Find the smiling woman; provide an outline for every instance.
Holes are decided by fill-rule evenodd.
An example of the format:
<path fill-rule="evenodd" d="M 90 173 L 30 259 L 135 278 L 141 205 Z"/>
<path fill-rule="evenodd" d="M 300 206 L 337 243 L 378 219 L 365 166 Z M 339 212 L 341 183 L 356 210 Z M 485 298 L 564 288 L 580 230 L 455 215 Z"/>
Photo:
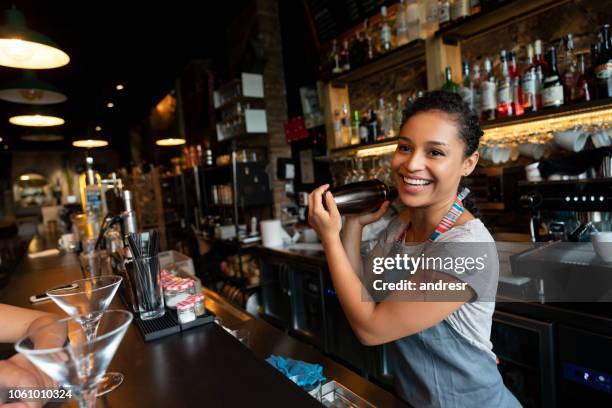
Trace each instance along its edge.
<path fill-rule="evenodd" d="M 459 191 L 461 178 L 471 173 L 479 160 L 477 149 L 482 132 L 476 116 L 457 94 L 435 91 L 418 99 L 406 109 L 397 147 L 390 164 L 400 196 L 407 209 L 391 221 L 368 257 L 377 256 L 391 257 L 414 250 L 414 245 L 433 241 L 481 244 L 479 250 L 487 248 L 486 256 L 491 260 L 491 267 L 481 274 L 454 274 L 433 268 L 419 269 L 416 276 L 425 277 L 432 272 L 443 280 L 422 287 L 424 298 L 401 298 L 406 286 L 400 284 L 387 298 L 375 299 L 363 289 L 373 271 L 366 269 L 359 250 L 363 227 L 380 219 L 389 207 L 387 202 L 375 213 L 347 216 L 343 224 L 332 196 L 326 192 L 327 186 L 322 186 L 312 192 L 309 198 L 309 222 L 318 233 L 323 244 L 336 293 L 354 332 L 364 344 L 373 345 L 388 343 L 395 369 L 397 391 L 414 406 L 477 406 L 515 407 L 520 404 L 505 387 L 497 369 L 490 339 L 492 316 L 495 304 L 487 294 L 498 285 L 498 263 L 492 237 L 484 225 L 463 205 L 464 197 L 469 191 Z M 457 295 L 450 298 L 443 295 L 451 288 Z M 435 252 L 436 247 L 428 246 L 421 250 Z M 437 285 L 447 289 L 438 291 Z"/>

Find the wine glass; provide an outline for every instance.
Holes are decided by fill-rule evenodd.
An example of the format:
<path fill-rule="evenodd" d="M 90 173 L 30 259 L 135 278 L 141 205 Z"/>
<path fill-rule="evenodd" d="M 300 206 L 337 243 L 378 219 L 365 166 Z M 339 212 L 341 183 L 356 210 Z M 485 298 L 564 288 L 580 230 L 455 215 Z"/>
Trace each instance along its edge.
<path fill-rule="evenodd" d="M 118 288 L 122 281 L 121 277 L 113 275 L 104 275 L 97 277 L 79 280 L 48 290 L 46 293 L 60 308 L 70 316 L 75 318 L 82 326 L 89 340 L 94 342 L 100 320 L 103 314 L 110 304 Z M 123 374 L 112 372 L 102 376 L 98 385 L 98 396 L 106 394 L 119 386 L 123 381 Z"/>
<path fill-rule="evenodd" d="M 94 408 L 96 404 L 96 393 L 99 383 L 112 359 L 133 317 L 130 312 L 122 310 L 111 310 L 100 314 L 97 324 L 97 336 L 91 341 L 89 333 L 80 322 L 88 317 L 78 316 L 66 318 L 40 328 L 34 331 L 18 341 L 15 345 L 16 351 L 22 354 L 37 367 L 60 385 L 74 392 L 81 408 Z"/>

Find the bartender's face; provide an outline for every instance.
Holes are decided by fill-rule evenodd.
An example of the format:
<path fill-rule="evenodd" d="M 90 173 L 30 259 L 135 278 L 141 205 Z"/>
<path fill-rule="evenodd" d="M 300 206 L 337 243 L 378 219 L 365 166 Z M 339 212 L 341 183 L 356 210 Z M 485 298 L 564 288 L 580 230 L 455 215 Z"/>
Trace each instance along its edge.
<path fill-rule="evenodd" d="M 410 118 L 403 126 L 400 131 L 398 145 L 391 162 L 391 166 L 401 199 L 409 207 L 427 207 L 449 199 L 455 196 L 461 176 L 471 173 L 478 160 L 477 152 L 466 159 L 465 154 L 465 144 L 459 135 L 457 126 L 448 114 L 438 111 L 428 111 L 419 113 Z"/>

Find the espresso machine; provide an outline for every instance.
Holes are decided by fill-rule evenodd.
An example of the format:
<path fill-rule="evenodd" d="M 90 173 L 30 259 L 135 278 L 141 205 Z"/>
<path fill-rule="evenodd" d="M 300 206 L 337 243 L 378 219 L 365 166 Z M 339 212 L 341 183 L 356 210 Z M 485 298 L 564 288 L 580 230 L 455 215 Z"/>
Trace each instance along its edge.
<path fill-rule="evenodd" d="M 562 241 L 584 242 L 589 240 L 591 232 L 612 231 L 612 178 L 598 178 L 596 179 L 571 180 L 536 182 L 519 181 L 520 204 L 523 208 L 527 208 L 531 211 L 530 224 L 530 231 L 533 242 Z"/>

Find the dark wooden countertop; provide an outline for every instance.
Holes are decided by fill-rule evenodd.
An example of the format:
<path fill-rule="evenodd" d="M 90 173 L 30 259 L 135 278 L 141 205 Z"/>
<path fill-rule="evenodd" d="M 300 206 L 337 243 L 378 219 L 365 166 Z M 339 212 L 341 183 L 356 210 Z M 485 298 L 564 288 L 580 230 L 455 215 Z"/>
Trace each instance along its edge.
<path fill-rule="evenodd" d="M 125 375 L 124 383 L 105 397 L 103 407 L 130 407 L 211 406 L 215 407 L 262 406 L 317 407 L 316 401 L 264 361 L 271 353 L 323 365 L 325 377 L 338 381 L 376 406 L 387 407 L 406 406 L 402 401 L 311 347 L 294 339 L 262 320 L 237 309 L 215 293 L 205 289 L 207 308 L 220 317 L 225 325 L 233 329 L 244 328 L 250 331 L 250 350 L 216 324 L 211 324 L 145 344 L 135 324 L 130 327 L 109 368 Z M 76 254 L 65 254 L 35 259 L 24 258 L 6 288 L 0 290 L 0 302 L 63 314 L 51 300 L 32 306 L 28 300 L 30 295 L 43 292 L 50 287 L 79 278 L 81 274 Z M 124 308 L 117 295 L 110 308 Z"/>

